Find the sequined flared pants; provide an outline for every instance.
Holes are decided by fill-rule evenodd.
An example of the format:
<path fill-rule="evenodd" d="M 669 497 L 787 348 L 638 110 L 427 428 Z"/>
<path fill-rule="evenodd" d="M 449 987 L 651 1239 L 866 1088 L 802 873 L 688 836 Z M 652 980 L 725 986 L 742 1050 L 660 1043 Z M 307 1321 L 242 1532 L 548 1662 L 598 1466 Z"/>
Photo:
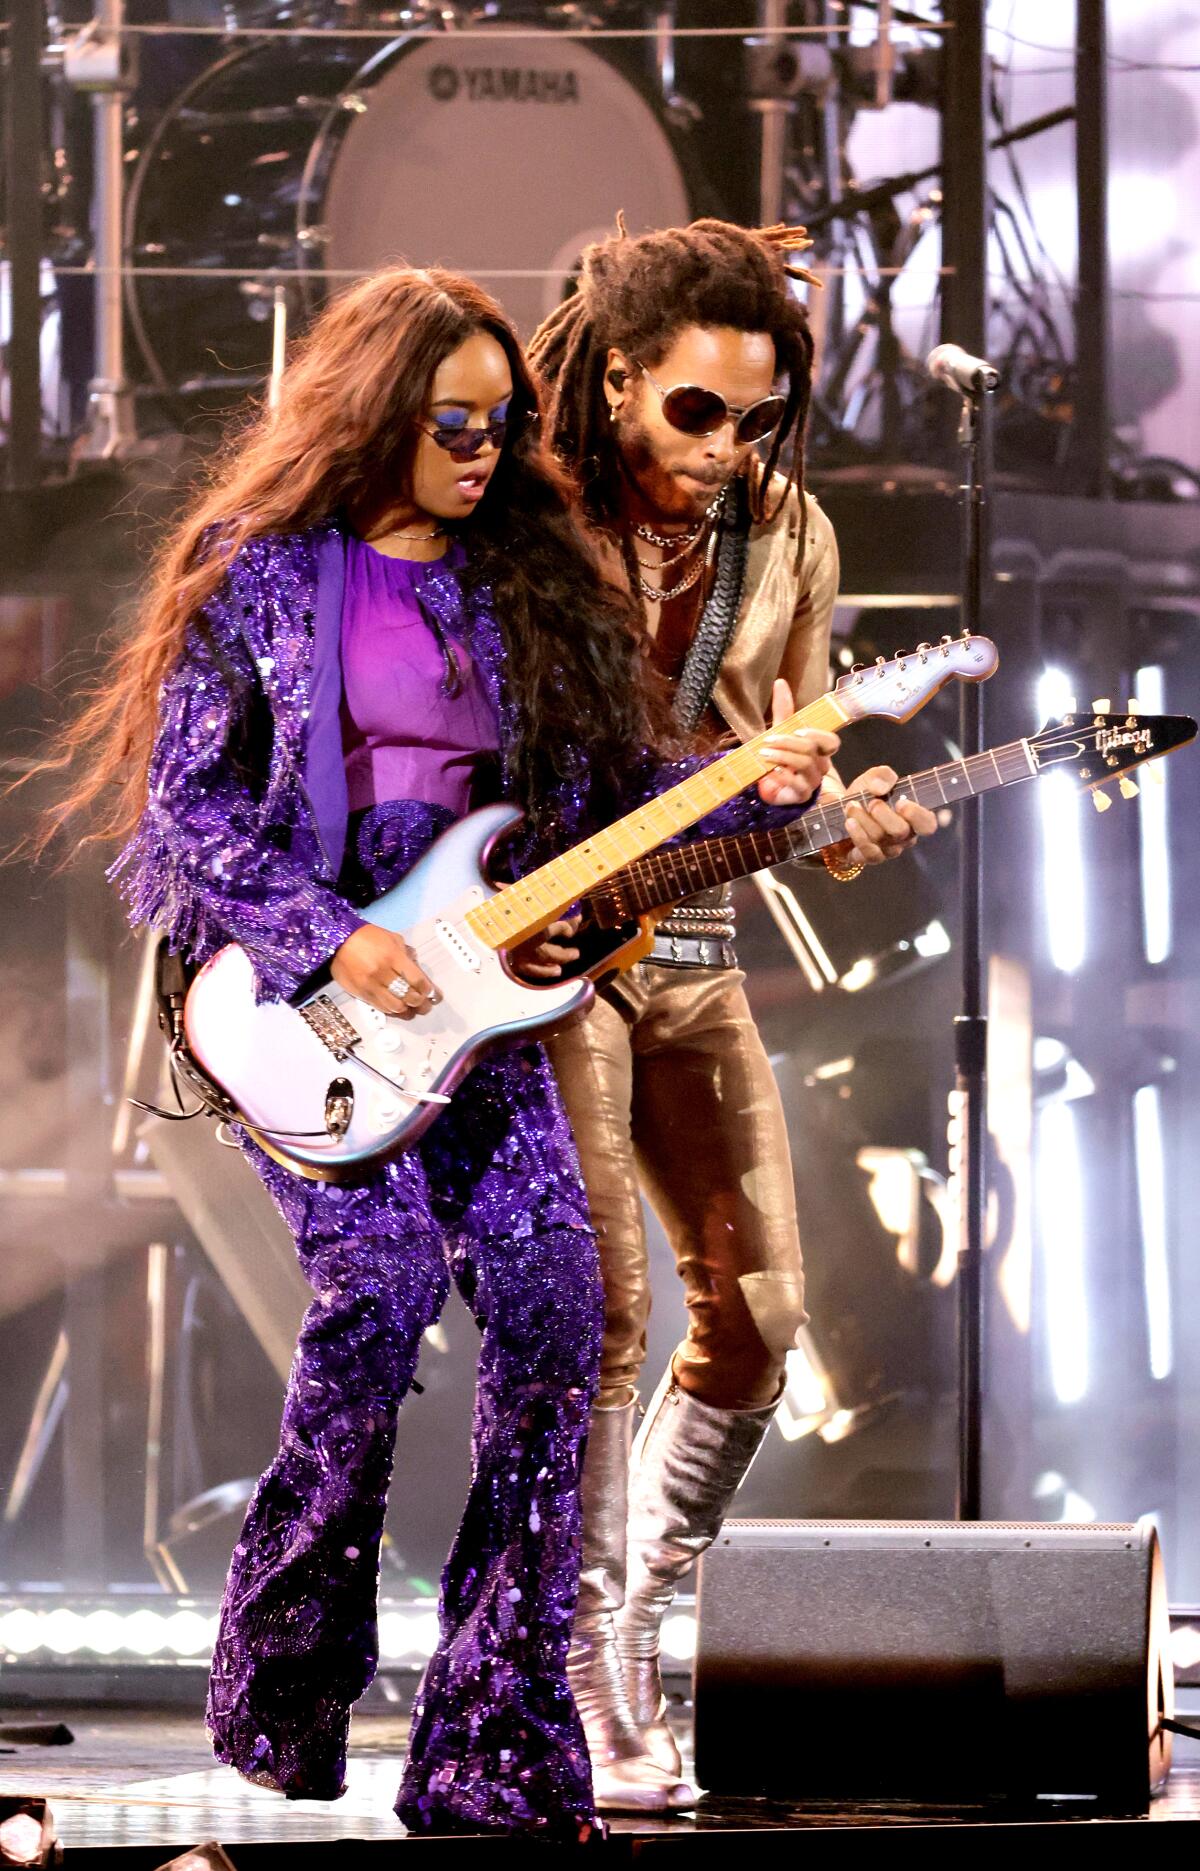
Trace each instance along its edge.
<path fill-rule="evenodd" d="M 279 1455 L 260 1481 L 232 1560 L 211 1672 L 208 1722 L 219 1758 L 295 1797 L 335 1798 L 343 1785 L 349 1710 L 375 1673 L 378 1560 L 398 1408 L 413 1379 L 422 1333 L 439 1316 L 453 1278 L 482 1330 L 469 1499 L 442 1581 L 439 1644 L 420 1689 L 397 1811 L 409 1829 L 493 1828 L 564 1835 L 593 1815 L 588 1755 L 564 1673 L 578 1575 L 578 1469 L 599 1360 L 603 1299 L 577 1159 L 555 1084 L 540 1048 L 530 1046 L 483 1062 L 414 1150 L 349 1187 L 303 1181 L 247 1145 L 247 1153 L 286 1218 L 314 1296 L 302 1328 L 287 1390 Z"/>

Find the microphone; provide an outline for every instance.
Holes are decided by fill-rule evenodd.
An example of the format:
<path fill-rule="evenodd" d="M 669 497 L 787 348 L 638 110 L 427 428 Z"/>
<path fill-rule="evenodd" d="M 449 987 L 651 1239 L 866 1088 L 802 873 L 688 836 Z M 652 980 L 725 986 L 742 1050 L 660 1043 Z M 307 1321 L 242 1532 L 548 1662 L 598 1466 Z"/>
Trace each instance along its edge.
<path fill-rule="evenodd" d="M 955 343 L 941 343 L 929 353 L 926 363 L 929 374 L 936 380 L 968 396 L 984 390 L 995 388 L 999 380 L 999 370 L 988 361 L 972 356 Z"/>

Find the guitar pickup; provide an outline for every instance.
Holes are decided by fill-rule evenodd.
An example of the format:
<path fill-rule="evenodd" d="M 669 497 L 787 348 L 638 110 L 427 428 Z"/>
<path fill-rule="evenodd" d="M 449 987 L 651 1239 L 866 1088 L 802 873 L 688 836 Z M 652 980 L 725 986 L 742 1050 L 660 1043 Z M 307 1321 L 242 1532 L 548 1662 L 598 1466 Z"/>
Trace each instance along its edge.
<path fill-rule="evenodd" d="M 482 967 L 480 954 L 458 926 L 444 919 L 439 918 L 434 921 L 434 931 L 456 965 L 470 972 L 478 973 Z"/>

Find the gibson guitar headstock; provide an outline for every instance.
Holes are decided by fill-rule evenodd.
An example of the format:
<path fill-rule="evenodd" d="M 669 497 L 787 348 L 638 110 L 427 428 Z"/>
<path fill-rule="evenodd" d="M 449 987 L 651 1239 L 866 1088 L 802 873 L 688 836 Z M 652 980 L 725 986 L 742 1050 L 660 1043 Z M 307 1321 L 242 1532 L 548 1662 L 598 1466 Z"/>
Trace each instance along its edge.
<path fill-rule="evenodd" d="M 1131 711 L 1121 715 L 1099 710 L 1091 714 L 1071 713 L 1049 721 L 1039 733 L 1029 738 L 1027 745 L 1040 770 L 1055 766 L 1071 771 L 1090 792 L 1097 810 L 1103 812 L 1113 804 L 1112 798 L 1101 789 L 1107 781 L 1115 781 L 1123 798 L 1135 797 L 1139 786 L 1127 776 L 1132 770 L 1193 740 L 1197 733 L 1197 721 L 1185 716 L 1157 716 Z M 1146 777 L 1158 779 L 1157 773 L 1151 768 Z"/>

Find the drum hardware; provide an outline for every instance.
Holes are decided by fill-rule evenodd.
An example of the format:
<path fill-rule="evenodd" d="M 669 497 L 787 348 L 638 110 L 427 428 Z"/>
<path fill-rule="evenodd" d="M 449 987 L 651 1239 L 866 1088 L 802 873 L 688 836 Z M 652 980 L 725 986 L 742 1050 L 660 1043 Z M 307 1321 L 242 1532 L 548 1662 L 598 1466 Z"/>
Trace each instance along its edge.
<path fill-rule="evenodd" d="M 289 328 L 311 315 L 332 285 L 402 256 L 417 265 L 437 260 L 468 272 L 495 290 L 520 330 L 528 334 L 566 291 L 583 245 L 610 232 L 616 207 L 623 206 L 633 229 L 687 222 L 694 213 L 688 160 L 656 83 L 648 95 L 618 64 L 577 36 L 579 14 L 571 11 L 572 36 L 547 34 L 515 44 L 500 21 L 464 36 L 403 33 L 367 53 L 336 32 L 265 40 L 228 49 L 178 95 L 148 137 L 133 171 L 125 215 L 127 313 L 151 382 L 180 418 L 219 412 L 269 375 L 268 322 L 277 337 L 280 284 Z M 187 277 L 155 277 L 153 269 L 177 266 Z M 517 85 L 532 70 L 536 83 Z"/>
<path fill-rule="evenodd" d="M 675 41 L 677 26 L 677 6 L 674 0 L 668 0 L 668 4 L 660 4 L 656 10 L 654 50 L 658 87 L 664 112 L 672 127 L 682 132 L 692 131 L 703 119 L 703 112 L 696 102 L 678 91 L 676 84 Z"/>
<path fill-rule="evenodd" d="M 132 42 L 123 36 L 124 0 L 98 0 L 96 20 L 63 42 L 63 72 L 68 83 L 91 94 L 94 131 L 94 264 L 96 269 L 94 374 L 89 387 L 89 406 L 84 433 L 74 447 L 75 460 L 104 460 L 130 455 L 138 444 L 132 396 L 125 369 L 124 320 L 121 270 L 123 262 L 124 124 L 125 101 L 137 79 Z"/>

